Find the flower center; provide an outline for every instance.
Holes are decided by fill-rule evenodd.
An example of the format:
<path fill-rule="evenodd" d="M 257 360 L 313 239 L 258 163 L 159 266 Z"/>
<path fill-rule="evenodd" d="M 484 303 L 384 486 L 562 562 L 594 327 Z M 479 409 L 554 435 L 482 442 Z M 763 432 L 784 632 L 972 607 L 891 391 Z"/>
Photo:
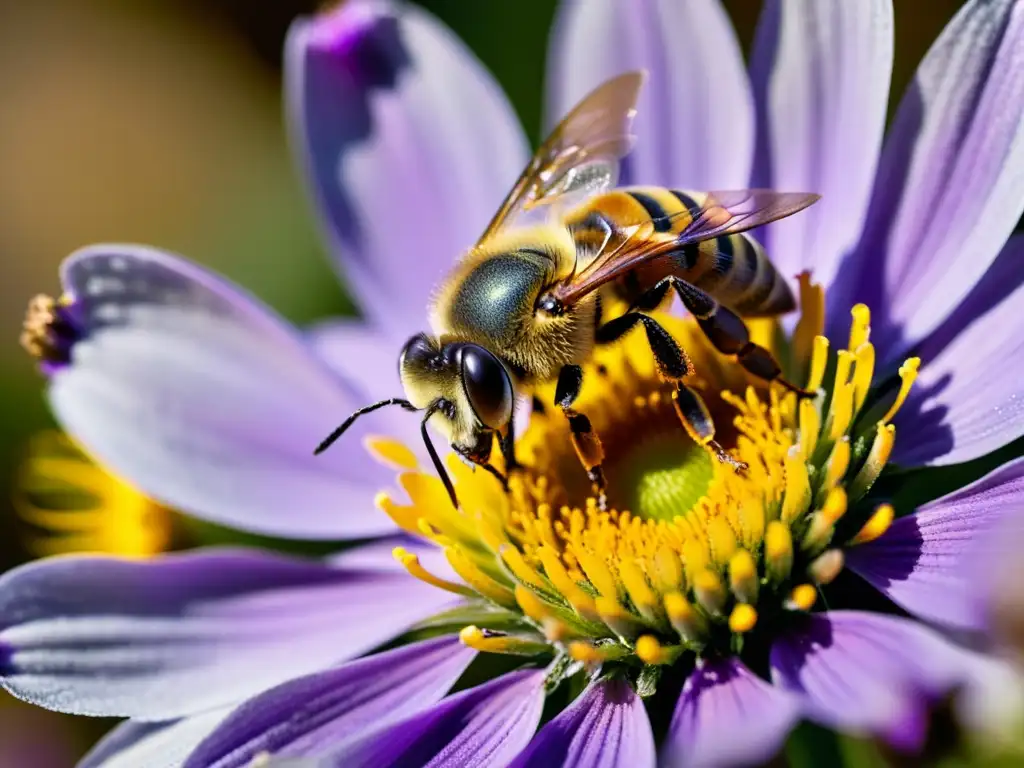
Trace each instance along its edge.
<path fill-rule="evenodd" d="M 395 553 L 413 574 L 465 596 L 495 604 L 504 611 L 491 628 L 477 623 L 462 630 L 463 641 L 482 650 L 530 654 L 546 649 L 586 663 L 620 663 L 641 667 L 671 664 L 688 652 L 736 652 L 759 622 L 814 609 L 818 587 L 831 581 L 844 567 L 843 547 L 877 538 L 893 519 L 891 507 L 863 510 L 858 503 L 883 470 L 896 434 L 889 422 L 906 397 L 918 369 L 916 358 L 903 364 L 897 394 L 870 394 L 874 365 L 867 307 L 855 306 L 849 344 L 831 356 L 823 335 L 823 294 L 804 277 L 801 290 L 804 312 L 791 341 L 774 352 L 817 396 L 803 399 L 752 379 L 707 344 L 694 322 L 661 315 L 658 319 L 690 354 L 697 372 L 688 383 L 702 394 L 717 425 L 716 439 L 746 470 L 719 461 L 690 439 L 675 415 L 669 386 L 660 380 L 641 332 L 596 353 L 575 408 L 588 416 L 604 444 L 609 510 L 599 510 L 576 457 L 565 418 L 553 407 L 534 414 L 516 449 L 524 468 L 512 474 L 508 494 L 491 475 L 451 462 L 461 508 L 453 509 L 439 480 L 417 469 L 410 453 L 385 440 L 372 444 L 376 453 L 409 469 L 398 478 L 411 503 L 402 505 L 383 493 L 378 503 L 402 527 L 440 544 L 463 585 L 428 574 L 415 556 L 401 549 Z M 539 392 L 540 402 L 551 402 L 550 392 Z"/>

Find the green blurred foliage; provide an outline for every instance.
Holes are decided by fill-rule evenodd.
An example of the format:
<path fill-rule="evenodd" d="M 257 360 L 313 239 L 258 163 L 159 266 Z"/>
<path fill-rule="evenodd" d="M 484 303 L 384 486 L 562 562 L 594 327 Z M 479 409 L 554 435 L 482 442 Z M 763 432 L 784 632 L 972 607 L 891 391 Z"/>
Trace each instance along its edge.
<path fill-rule="evenodd" d="M 26 558 L 9 499 L 15 470 L 27 436 L 51 423 L 42 399 L 42 382 L 15 344 L 24 303 L 35 292 L 55 292 L 58 261 L 77 246 L 101 240 L 141 241 L 178 251 L 229 275 L 300 324 L 353 310 L 353 304 L 335 279 L 290 161 L 281 119 L 280 49 L 289 22 L 296 14 L 312 12 L 319 3 L 307 0 L 254 3 L 244 0 L 54 0 L 37 4 L 0 3 L 0 197 L 0 322 L 7 327 L 0 343 L 0 571 Z M 469 0 L 420 0 L 464 38 L 503 84 L 533 141 L 542 128 L 544 68 L 556 0 L 473 2 Z M 896 52 L 890 114 L 923 53 L 961 3 L 957 0 L 897 0 L 896 5 Z M 801 726 L 777 762 L 796 766 L 901 764 L 872 743 L 837 737 L 820 728 Z M 951 473 L 916 472 L 886 486 L 903 512 L 971 479 L 1024 450 L 1021 443 Z M 745 49 L 749 50 L 760 4 L 748 0 L 724 0 Z M 196 521 L 182 525 L 186 541 L 269 543 Z M 73 752 L 99 727 L 46 714 L 46 732 L 66 736 Z M 11 722 L 11 705 L 0 699 L 0 722 Z M 960 755 L 947 757 L 949 766 L 977 765 Z M 0 767 L 7 764 L 0 744 Z"/>

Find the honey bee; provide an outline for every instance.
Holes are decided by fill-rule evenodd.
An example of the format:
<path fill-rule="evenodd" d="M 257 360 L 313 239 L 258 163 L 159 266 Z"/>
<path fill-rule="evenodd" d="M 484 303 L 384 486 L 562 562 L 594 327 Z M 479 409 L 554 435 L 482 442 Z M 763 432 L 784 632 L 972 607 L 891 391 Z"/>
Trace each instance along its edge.
<path fill-rule="evenodd" d="M 609 80 L 585 97 L 546 138 L 473 248 L 463 255 L 438 290 L 430 308 L 431 333 L 418 333 L 405 344 L 398 363 L 406 398 L 391 398 L 358 410 L 319 445 L 315 452 L 326 450 L 361 415 L 392 404 L 424 413 L 420 431 L 432 460 L 456 508 L 455 490 L 428 436 L 428 423 L 443 434 L 456 454 L 506 480 L 489 462 L 496 437 L 508 472 L 516 469 L 514 411 L 521 396 L 533 394 L 541 384 L 556 382 L 554 405 L 567 415 L 574 447 L 603 506 L 604 496 L 603 449 L 586 416 L 572 408 L 583 384 L 583 367 L 597 345 L 614 342 L 638 324 L 643 327 L 662 378 L 672 385 L 674 409 L 688 433 L 723 461 L 737 463 L 714 441 L 715 427 L 701 396 L 683 381 L 693 370 L 686 353 L 649 313 L 677 295 L 712 344 L 756 376 L 806 394 L 780 377 L 781 369 L 768 350 L 752 342 L 743 318 L 776 316 L 795 308 L 792 292 L 758 243 L 743 232 L 797 212 L 818 200 L 818 195 L 755 190 L 700 193 L 653 187 L 616 187 L 620 160 L 632 149 L 631 126 L 644 75 L 634 71 Z"/>

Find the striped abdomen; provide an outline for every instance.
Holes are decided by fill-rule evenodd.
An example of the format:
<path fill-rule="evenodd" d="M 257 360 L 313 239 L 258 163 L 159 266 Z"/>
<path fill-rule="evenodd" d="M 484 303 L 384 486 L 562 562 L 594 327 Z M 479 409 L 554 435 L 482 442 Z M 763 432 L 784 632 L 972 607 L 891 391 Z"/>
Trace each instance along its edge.
<path fill-rule="evenodd" d="M 773 316 L 793 310 L 795 305 L 790 288 L 769 260 L 762 247 L 746 233 L 716 237 L 699 243 L 692 243 L 642 265 L 617 281 L 611 288 L 630 304 L 640 295 L 668 275 L 675 275 L 706 291 L 724 305 L 744 316 Z M 683 232 L 706 200 L 707 194 L 654 187 L 627 187 L 599 195 L 568 215 L 566 221 L 581 251 L 594 250 L 610 233 L 614 241 L 623 228 L 647 219 L 655 222 L 655 237 L 668 239 Z"/>

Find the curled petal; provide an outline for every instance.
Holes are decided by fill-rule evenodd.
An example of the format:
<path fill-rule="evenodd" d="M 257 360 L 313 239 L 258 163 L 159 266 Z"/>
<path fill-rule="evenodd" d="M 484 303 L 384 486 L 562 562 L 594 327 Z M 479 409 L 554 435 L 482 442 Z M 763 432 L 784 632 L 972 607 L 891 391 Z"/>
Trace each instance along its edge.
<path fill-rule="evenodd" d="M 538 765 L 557 765 L 563 768 L 652 768 L 655 764 L 655 747 L 651 726 L 641 700 L 624 679 L 613 679 L 593 683 L 567 708 L 542 729 L 512 765 L 516 768 Z"/>
<path fill-rule="evenodd" d="M 314 17 L 297 20 L 288 34 L 285 57 L 287 99 L 293 140 L 327 234 L 364 313 L 387 334 L 401 342 L 424 324 L 428 294 L 458 256 L 478 238 L 528 159 L 525 138 L 512 109 L 497 83 L 459 38 L 432 15 L 410 3 L 387 0 L 352 0 Z"/>
<path fill-rule="evenodd" d="M 635 121 L 636 145 L 625 164 L 625 182 L 697 189 L 733 189 L 747 186 L 754 138 L 753 103 L 740 48 L 728 17 L 718 0 L 607 0 L 600 2 L 561 2 L 550 44 L 547 116 L 553 126 L 588 92 L 607 79 L 624 72 L 641 69 L 649 73 Z"/>

